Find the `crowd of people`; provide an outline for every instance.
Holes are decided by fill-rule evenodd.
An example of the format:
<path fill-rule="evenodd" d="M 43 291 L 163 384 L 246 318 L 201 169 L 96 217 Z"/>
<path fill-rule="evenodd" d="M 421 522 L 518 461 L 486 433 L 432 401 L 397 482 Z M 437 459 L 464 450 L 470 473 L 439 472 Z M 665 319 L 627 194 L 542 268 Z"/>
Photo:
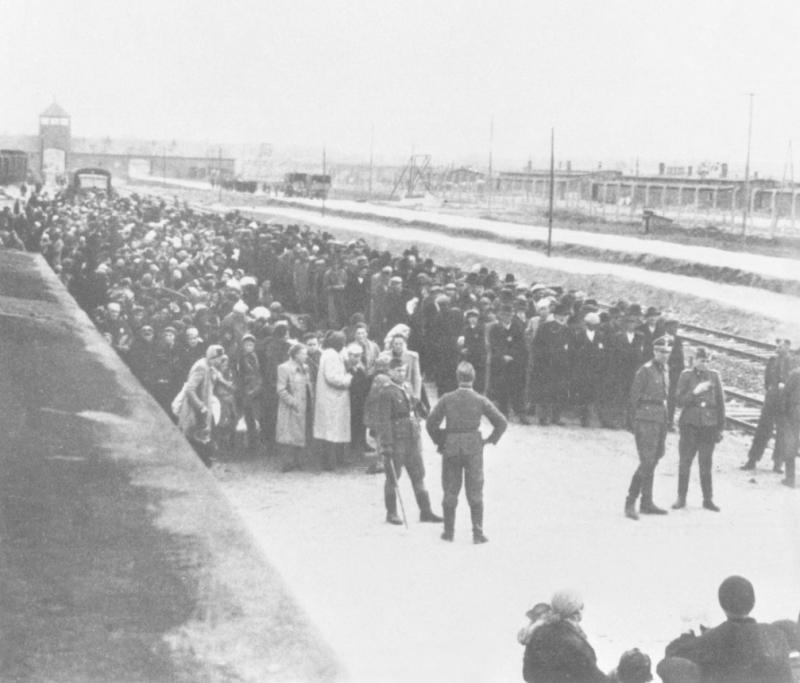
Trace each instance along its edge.
<path fill-rule="evenodd" d="M 800 676 L 800 622 L 787 619 L 771 623 L 759 623 L 750 615 L 755 605 L 755 591 L 751 582 L 743 576 L 728 576 L 718 587 L 718 602 L 727 619 L 715 628 L 700 627 L 700 634 L 690 631 L 682 634 L 666 646 L 663 659 L 658 663 L 656 670 L 663 683 L 794 683 L 794 671 Z M 623 653 L 616 668 L 607 674 L 598 667 L 596 655 L 581 624 L 585 603 L 574 590 L 560 590 L 555 593 L 549 603 L 537 603 L 526 612 L 527 621 L 516 636 L 523 649 L 523 680 L 529 683 L 561 683 L 570 682 L 593 683 L 646 683 L 653 679 L 651 658 L 636 647 Z"/>
<path fill-rule="evenodd" d="M 178 425 L 204 463 L 210 466 L 219 451 L 278 457 L 283 471 L 320 466 L 329 470 L 361 457 L 371 472 L 385 472 L 386 520 L 392 524 L 408 523 L 398 512 L 398 478 L 407 471 L 423 522 L 444 523 L 443 540 L 453 541 L 455 509 L 463 482 L 472 517 L 474 543 L 484 543 L 482 448 L 499 441 L 512 415 L 521 424 L 559 425 L 567 415 L 581 425 L 633 431 L 640 460 L 625 503 L 625 515 L 638 520 L 635 502 L 641 497 L 640 513 L 663 514 L 652 500 L 653 474 L 679 407 L 680 467 L 676 510 L 685 506 L 691 463 L 699 456 L 704 507 L 718 512 L 711 495 L 711 455 L 724 427 L 724 399 L 719 375 L 708 368 L 706 349 L 683 349 L 676 317 L 624 300 L 606 308 L 585 293 L 543 283 L 524 283 L 479 266 L 466 270 L 423 259 L 412 245 L 400 255 L 376 251 L 361 240 L 345 242 L 307 227 L 253 221 L 239 214 L 200 214 L 181 204 L 144 196 L 110 197 L 98 194 L 46 198 L 35 192 L 0 216 L 0 240 L 6 248 L 39 250 L 145 388 Z M 720 602 L 729 620 L 699 636 L 685 635 L 669 645 L 658 671 L 665 681 L 788 681 L 788 649 L 797 649 L 797 630 L 757 624 L 748 616 L 755 600 L 750 583 L 734 576 L 720 587 Z M 535 606 L 518 638 L 525 647 L 523 678 L 527 681 L 644 681 L 652 679 L 649 658 L 637 650 L 626 652 L 612 675 L 602 673 L 579 622 L 584 605 L 573 592 L 560 592 L 549 603 Z M 800 370 L 795 370 L 787 340 L 779 340 L 776 356 L 766 367 L 767 404 L 745 470 L 755 466 L 774 427 L 779 430 L 775 468 L 784 463 L 792 484 L 800 418 Z M 424 480 L 419 428 L 424 418 L 428 432 L 442 454 L 443 518 L 433 511 Z M 482 416 L 488 418 L 495 430 L 485 439 L 478 430 Z"/>
<path fill-rule="evenodd" d="M 412 245 L 399 256 L 371 249 L 362 239 L 345 243 L 307 227 L 258 222 L 234 213 L 225 216 L 195 213 L 185 205 L 143 196 L 60 195 L 52 201 L 27 191 L 27 200 L 0 214 L 0 239 L 6 247 L 39 250 L 159 404 L 177 420 L 207 464 L 217 449 L 236 449 L 236 425 L 242 417 L 247 429 L 243 449 L 281 455 L 286 469 L 306 466 L 314 458 L 330 469 L 355 454 L 374 450 L 366 400 L 376 376 L 387 372 L 380 353 L 403 359 L 415 411 L 424 415 L 431 406 L 423 378 L 434 384 L 439 397 L 457 388 L 456 366 L 469 361 L 475 372 L 474 389 L 492 400 L 506 418 L 512 415 L 521 423 L 560 424 L 569 413 L 582 425 L 629 429 L 637 434 L 637 446 L 649 439 L 654 445 L 631 487 L 626 508 L 640 494 L 645 508 L 653 508 L 648 489 L 666 431 L 674 429 L 681 373 L 688 367 L 675 315 L 621 300 L 606 308 L 586 293 L 544 283 L 525 283 L 477 265 L 467 270 L 422 259 Z M 769 367 L 766 411 L 747 463 L 753 467 L 774 424 L 779 431 L 776 468 L 786 462 L 788 483 L 793 483 L 797 408 L 789 399 L 773 400 L 778 389 Z M 631 404 L 631 393 L 638 370 L 653 361 L 664 376 L 664 414 L 655 437 L 649 417 L 656 408 Z M 699 410 L 685 450 L 699 452 L 705 503 L 711 508 L 708 442 L 718 440 L 724 426 L 724 412 L 707 425 Z M 793 365 L 779 345 L 781 396 Z M 668 340 L 667 356 L 658 352 L 657 340 Z M 644 403 L 662 403 L 661 396 L 643 396 Z M 716 408 L 724 408 L 724 396 L 716 396 Z M 379 458 L 369 470 L 383 469 Z M 686 497 L 684 483 L 677 502 Z"/>

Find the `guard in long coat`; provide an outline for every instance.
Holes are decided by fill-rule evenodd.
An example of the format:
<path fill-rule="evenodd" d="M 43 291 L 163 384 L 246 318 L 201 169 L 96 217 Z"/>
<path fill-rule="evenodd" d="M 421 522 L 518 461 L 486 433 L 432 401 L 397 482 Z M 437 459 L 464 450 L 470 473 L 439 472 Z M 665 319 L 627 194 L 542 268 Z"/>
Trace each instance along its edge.
<path fill-rule="evenodd" d="M 345 445 L 351 442 L 350 399 L 349 390 L 352 380 L 352 375 L 348 373 L 341 355 L 345 339 L 344 332 L 331 332 L 326 339 L 320 359 L 315 396 L 313 433 L 315 438 L 322 442 L 322 459 L 324 469 L 333 470 L 339 461 L 343 461 Z"/>
<path fill-rule="evenodd" d="M 476 370 L 468 363 L 460 363 L 456 371 L 459 387 L 441 397 L 427 419 L 426 428 L 433 441 L 438 445 L 443 457 L 442 466 L 444 530 L 442 538 L 447 541 L 452 541 L 454 536 L 455 513 L 463 479 L 472 520 L 474 544 L 484 543 L 488 540 L 483 532 L 483 448 L 486 443 L 497 444 L 507 427 L 507 420 L 491 401 L 472 389 Z M 489 437 L 484 440 L 479 430 L 482 415 L 486 417 L 494 427 Z M 443 420 L 446 424 L 445 430 L 440 429 Z"/>
<path fill-rule="evenodd" d="M 276 429 L 276 440 L 282 452 L 283 463 L 282 470 L 286 472 L 303 467 L 308 443 L 311 423 L 311 416 L 314 400 L 314 388 L 311 384 L 308 369 L 306 365 L 307 353 L 306 347 L 301 344 L 294 344 L 290 350 L 290 359 L 277 367 L 277 392 L 279 400 Z"/>
<path fill-rule="evenodd" d="M 390 365 L 389 375 L 392 382 L 383 387 L 378 396 L 377 425 L 379 452 L 385 463 L 386 477 L 384 487 L 384 497 L 387 514 L 386 521 L 392 524 L 403 524 L 397 513 L 396 487 L 403 468 L 407 470 L 419 509 L 421 522 L 443 522 L 442 518 L 432 512 L 430 498 L 424 483 L 425 471 L 422 455 L 419 423 L 415 411 L 415 402 L 410 388 L 405 382 L 406 370 L 402 360 L 393 358 Z"/>
<path fill-rule="evenodd" d="M 636 373 L 631 389 L 629 408 L 630 412 L 629 423 L 634 434 L 639 461 L 639 465 L 632 478 L 625 504 L 625 516 L 635 520 L 639 518 L 635 508 L 636 501 L 641 494 L 640 513 L 645 514 L 666 514 L 666 511 L 656 506 L 653 501 L 653 487 L 654 473 L 657 463 L 664 456 L 667 425 L 668 374 L 666 364 L 671 349 L 669 337 L 662 337 L 653 343 L 654 358 L 643 365 Z"/>

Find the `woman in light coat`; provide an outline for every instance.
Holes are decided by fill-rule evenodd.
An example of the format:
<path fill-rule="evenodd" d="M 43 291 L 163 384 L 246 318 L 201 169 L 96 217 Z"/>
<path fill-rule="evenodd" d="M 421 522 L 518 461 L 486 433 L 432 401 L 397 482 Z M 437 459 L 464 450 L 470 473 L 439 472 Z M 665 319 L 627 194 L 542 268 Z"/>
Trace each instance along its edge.
<path fill-rule="evenodd" d="M 349 388 L 353 377 L 347 370 L 341 352 L 344 346 L 345 336 L 343 332 L 333 332 L 328 335 L 323 346 L 317 378 L 313 436 L 320 441 L 323 467 L 328 470 L 334 469 L 337 462 L 343 461 L 345 445 L 350 443 L 351 438 L 350 421 L 350 403 Z"/>
<path fill-rule="evenodd" d="M 286 472 L 296 469 L 301 469 L 306 459 L 309 427 L 311 426 L 314 389 L 311 384 L 309 372 L 306 365 L 307 351 L 305 346 L 298 343 L 291 347 L 288 360 L 277 367 L 277 384 L 278 406 L 276 430 L 276 438 L 283 462 L 282 470 Z"/>

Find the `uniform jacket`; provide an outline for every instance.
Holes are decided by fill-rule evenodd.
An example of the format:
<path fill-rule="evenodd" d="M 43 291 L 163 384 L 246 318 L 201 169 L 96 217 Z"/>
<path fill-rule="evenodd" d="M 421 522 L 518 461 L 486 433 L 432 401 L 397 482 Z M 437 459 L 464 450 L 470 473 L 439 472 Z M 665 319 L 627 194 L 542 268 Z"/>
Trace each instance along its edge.
<path fill-rule="evenodd" d="M 349 443 L 351 438 L 350 421 L 350 403 L 349 388 L 353 377 L 345 370 L 345 365 L 340 355 L 335 349 L 327 348 L 321 354 L 315 393 L 314 427 L 313 432 L 315 438 L 335 443 Z"/>
<path fill-rule="evenodd" d="M 407 384 L 402 387 L 391 381 L 380 390 L 378 397 L 377 423 L 376 428 L 381 451 L 380 455 L 391 455 L 397 453 L 406 453 L 416 448 L 419 441 L 419 425 L 414 410 L 414 401 L 410 388 Z"/>
<path fill-rule="evenodd" d="M 633 421 L 655 422 L 663 424 L 667 423 L 667 410 L 668 376 L 665 368 L 659 366 L 653 361 L 649 361 L 636 371 L 630 393 L 630 413 Z"/>
<path fill-rule="evenodd" d="M 468 387 L 461 387 L 441 397 L 426 420 L 427 431 L 445 457 L 455 457 L 482 454 L 483 444 L 479 429 L 481 417 L 485 416 L 493 426 L 493 431 L 486 441 L 496 444 L 507 427 L 507 420 L 490 400 Z M 440 428 L 442 421 L 447 422 L 444 431 Z"/>
<path fill-rule="evenodd" d="M 306 445 L 307 411 L 311 400 L 313 403 L 313 390 L 310 380 L 308 369 L 304 366 L 291 359 L 277 367 L 277 393 L 279 398 L 276 428 L 276 443 L 303 447 Z"/>
<path fill-rule="evenodd" d="M 369 392 L 366 400 L 363 421 L 365 426 L 370 429 L 376 429 L 378 421 L 378 399 L 381 389 L 392 381 L 386 373 L 378 373 L 373 377 Z"/>
<path fill-rule="evenodd" d="M 413 398 L 418 401 L 421 399 L 422 385 L 422 377 L 420 367 L 419 353 L 407 349 L 401 357 L 406 368 L 406 383 L 409 385 Z"/>
<path fill-rule="evenodd" d="M 700 666 L 705 681 L 715 683 L 791 683 L 793 679 L 789 659 L 789 647 L 782 632 L 776 626 L 758 623 L 750 617 L 730 618 L 722 624 L 696 637 L 686 634 L 669 644 L 666 649 L 666 657 L 680 657 L 691 661 Z"/>
<path fill-rule="evenodd" d="M 713 427 L 721 432 L 725 425 L 725 407 L 724 394 L 719 375 L 716 371 L 710 370 L 700 371 L 696 368 L 683 370 L 680 376 L 676 392 L 676 403 L 682 410 L 679 420 L 679 425 L 691 425 L 701 427 Z M 711 381 L 711 387 L 697 396 L 693 393 L 696 385 L 707 380 Z"/>

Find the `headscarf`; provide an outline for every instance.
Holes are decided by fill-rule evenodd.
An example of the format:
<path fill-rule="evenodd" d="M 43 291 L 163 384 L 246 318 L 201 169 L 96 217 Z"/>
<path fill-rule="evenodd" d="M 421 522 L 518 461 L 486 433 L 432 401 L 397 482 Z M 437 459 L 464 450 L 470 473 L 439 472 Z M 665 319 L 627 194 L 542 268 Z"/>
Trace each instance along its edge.
<path fill-rule="evenodd" d="M 546 623 L 563 622 L 567 623 L 574 628 L 576 632 L 585 638 L 586 637 L 580 625 L 581 614 L 584 604 L 580 595 L 575 591 L 568 589 L 563 589 L 556 592 L 551 598 L 550 607 L 551 611 L 545 618 Z"/>

